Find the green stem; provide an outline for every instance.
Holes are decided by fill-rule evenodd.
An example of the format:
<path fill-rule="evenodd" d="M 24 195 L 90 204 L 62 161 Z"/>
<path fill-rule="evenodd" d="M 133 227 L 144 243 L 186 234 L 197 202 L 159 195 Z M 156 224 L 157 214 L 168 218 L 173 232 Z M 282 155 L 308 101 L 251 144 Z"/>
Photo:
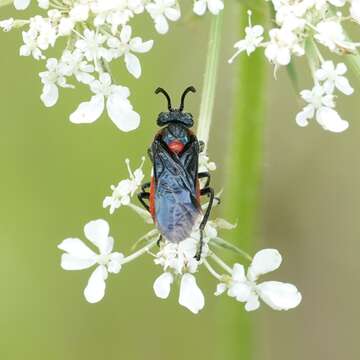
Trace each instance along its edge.
<path fill-rule="evenodd" d="M 233 234 L 233 241 L 248 253 L 252 253 L 255 233 L 259 224 L 259 193 L 262 175 L 263 146 L 265 104 L 266 66 L 264 55 L 260 49 L 249 57 L 243 53 L 233 64 L 238 67 L 236 76 L 238 80 L 235 101 L 235 114 L 230 129 L 230 154 L 227 166 L 228 182 L 226 188 L 226 198 L 224 202 L 227 214 L 234 218 L 238 219 L 238 225 Z M 231 360 L 236 359 L 249 360 L 253 358 L 252 326 L 249 314 L 243 309 L 243 305 L 239 304 L 238 310 L 228 314 L 224 312 L 223 324 L 227 327 L 226 335 L 223 339 L 222 358 Z M 252 23 L 264 25 L 266 18 L 266 3 L 262 0 L 254 0 L 254 5 Z M 240 4 L 241 14 L 239 24 L 240 28 L 239 33 L 243 34 L 248 22 L 247 13 L 248 7 Z M 221 329 L 224 334 L 225 329 Z"/>
<path fill-rule="evenodd" d="M 314 82 L 314 83 L 318 83 L 318 81 L 316 77 L 316 71 L 319 67 L 319 63 L 321 59 L 320 59 L 318 50 L 314 40 L 310 38 L 306 40 L 305 46 L 307 58 L 308 62 Z"/>
<path fill-rule="evenodd" d="M 204 78 L 201 101 L 197 133 L 198 139 L 205 143 L 205 149 L 207 148 L 213 112 L 217 75 L 221 40 L 221 33 L 223 18 L 223 11 L 218 15 L 212 17 L 212 20 L 209 38 L 208 49 Z"/>
<path fill-rule="evenodd" d="M 122 264 L 125 264 L 131 262 L 137 258 L 141 256 L 147 252 L 153 247 L 155 246 L 158 240 L 159 239 L 156 239 L 152 241 L 147 245 L 130 255 L 126 257 L 122 260 Z"/>

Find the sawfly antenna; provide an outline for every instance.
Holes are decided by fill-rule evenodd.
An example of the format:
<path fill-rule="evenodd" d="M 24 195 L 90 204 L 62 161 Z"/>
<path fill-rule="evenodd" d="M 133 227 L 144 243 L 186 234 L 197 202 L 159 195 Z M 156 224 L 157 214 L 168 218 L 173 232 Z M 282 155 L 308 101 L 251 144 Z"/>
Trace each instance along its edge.
<path fill-rule="evenodd" d="M 157 94 L 161 93 L 166 97 L 168 105 L 168 109 L 170 112 L 174 111 L 171 104 L 171 99 L 169 95 L 163 88 L 159 87 L 155 90 L 155 94 Z"/>
<path fill-rule="evenodd" d="M 184 108 L 184 102 L 186 95 L 190 92 L 196 93 L 196 89 L 192 86 L 190 86 L 186 88 L 183 93 L 181 97 L 181 102 L 180 106 L 179 111 L 182 112 Z"/>

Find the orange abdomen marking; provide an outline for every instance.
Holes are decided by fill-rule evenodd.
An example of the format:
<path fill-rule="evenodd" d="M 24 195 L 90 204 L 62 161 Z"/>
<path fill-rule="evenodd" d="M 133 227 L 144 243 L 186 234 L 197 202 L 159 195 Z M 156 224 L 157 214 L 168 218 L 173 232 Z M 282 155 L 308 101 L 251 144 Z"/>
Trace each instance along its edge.
<path fill-rule="evenodd" d="M 198 178 L 197 177 L 196 184 L 196 198 L 199 204 L 200 204 L 200 182 Z"/>

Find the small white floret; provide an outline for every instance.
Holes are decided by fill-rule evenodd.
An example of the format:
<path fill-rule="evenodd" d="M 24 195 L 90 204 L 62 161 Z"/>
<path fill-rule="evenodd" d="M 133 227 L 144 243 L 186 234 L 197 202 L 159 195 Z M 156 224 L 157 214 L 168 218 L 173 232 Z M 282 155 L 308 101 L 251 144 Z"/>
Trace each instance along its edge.
<path fill-rule="evenodd" d="M 84 295 L 87 301 L 91 303 L 95 303 L 99 301 L 104 297 L 106 285 L 105 281 L 108 277 L 108 273 L 117 273 L 121 271 L 122 263 L 124 257 L 122 253 L 113 252 L 114 239 L 109 236 L 109 225 L 105 220 L 99 219 L 87 223 L 84 228 L 84 234 L 89 241 L 99 249 L 99 255 L 92 250 L 79 239 L 75 238 L 68 238 L 58 245 L 58 248 L 65 251 L 61 258 L 61 267 L 65 270 L 79 270 L 88 268 L 97 265 L 90 277 L 84 291 Z"/>

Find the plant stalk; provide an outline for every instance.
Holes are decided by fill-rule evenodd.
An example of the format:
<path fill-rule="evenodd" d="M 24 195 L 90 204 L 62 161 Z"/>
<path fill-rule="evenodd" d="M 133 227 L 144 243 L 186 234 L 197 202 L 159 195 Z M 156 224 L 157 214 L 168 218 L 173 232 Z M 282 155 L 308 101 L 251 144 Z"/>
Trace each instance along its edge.
<path fill-rule="evenodd" d="M 226 173 L 228 180 L 225 189 L 225 199 L 224 203 L 226 214 L 233 218 L 238 220 L 238 226 L 233 232 L 233 242 L 248 253 L 253 253 L 254 242 L 259 223 L 259 197 L 262 175 L 263 146 L 265 104 L 266 64 L 263 52 L 259 49 L 249 56 L 243 53 L 233 62 L 236 67 L 236 76 L 237 80 L 234 103 L 235 111 L 232 123 L 230 127 L 230 147 Z M 222 325 L 226 327 L 227 336 L 223 338 L 221 352 L 224 359 L 233 360 L 231 359 L 251 360 L 254 356 L 254 346 L 252 332 L 251 315 L 244 310 L 243 304 L 239 304 L 235 311 L 223 311 Z M 262 0 L 253 0 L 252 23 L 264 25 L 267 13 L 267 4 Z M 248 24 L 247 10 L 250 8 L 239 2 L 240 11 L 239 32 L 243 36 L 245 28 Z M 220 330 L 225 334 L 225 329 Z"/>
<path fill-rule="evenodd" d="M 213 112 L 217 75 L 221 42 L 221 34 L 223 19 L 223 12 L 220 12 L 220 14 L 212 17 L 209 39 L 207 56 L 204 77 L 198 123 L 197 134 L 198 139 L 204 142 L 206 151 L 208 142 Z"/>

